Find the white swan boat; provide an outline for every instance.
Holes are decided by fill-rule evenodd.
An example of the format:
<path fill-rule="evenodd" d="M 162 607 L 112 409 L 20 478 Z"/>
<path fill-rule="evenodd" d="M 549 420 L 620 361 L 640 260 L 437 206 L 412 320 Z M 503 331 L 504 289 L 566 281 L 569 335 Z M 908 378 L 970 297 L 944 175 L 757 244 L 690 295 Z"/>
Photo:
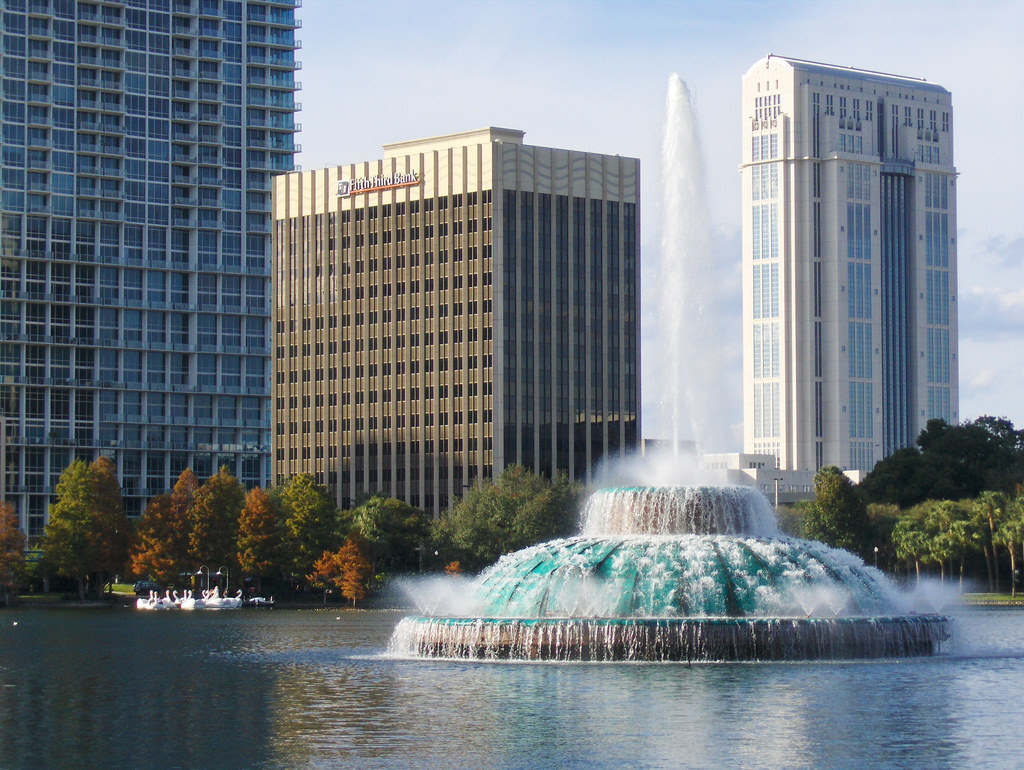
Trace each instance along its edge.
<path fill-rule="evenodd" d="M 160 597 L 155 591 L 151 591 L 149 597 L 141 597 L 137 599 L 136 608 L 142 610 L 160 610 L 179 609 L 187 611 L 191 611 L 208 609 L 213 610 L 238 609 L 243 606 L 243 593 L 240 588 L 235 597 L 221 597 L 218 587 L 211 590 L 203 591 L 200 599 L 195 597 L 193 591 L 187 589 L 182 597 L 175 592 L 167 591 L 164 597 Z"/>
<path fill-rule="evenodd" d="M 160 597 L 158 593 L 151 590 L 148 597 L 138 597 L 135 608 L 145 610 L 159 610 L 176 609 L 180 604 L 181 600 L 176 592 L 166 591 L 164 597 Z"/>

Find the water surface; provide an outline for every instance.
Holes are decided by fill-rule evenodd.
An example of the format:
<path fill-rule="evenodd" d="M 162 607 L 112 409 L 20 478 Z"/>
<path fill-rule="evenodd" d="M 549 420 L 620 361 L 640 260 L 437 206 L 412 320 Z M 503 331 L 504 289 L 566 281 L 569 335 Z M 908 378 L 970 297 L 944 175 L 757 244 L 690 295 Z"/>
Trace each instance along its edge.
<path fill-rule="evenodd" d="M 937 658 L 902 661 L 778 664 L 555 664 L 398 660 L 385 656 L 388 639 L 401 613 L 372 611 L 244 611 L 215 613 L 145 612 L 121 608 L 106 610 L 0 610 L 0 768 L 82 767 L 297 768 L 337 766 L 386 767 L 487 767 L 594 766 L 894 767 L 1003 766 L 1021 755 L 1022 739 L 1014 719 L 1024 685 L 1024 611 L 991 609 L 956 611 L 956 635 Z"/>

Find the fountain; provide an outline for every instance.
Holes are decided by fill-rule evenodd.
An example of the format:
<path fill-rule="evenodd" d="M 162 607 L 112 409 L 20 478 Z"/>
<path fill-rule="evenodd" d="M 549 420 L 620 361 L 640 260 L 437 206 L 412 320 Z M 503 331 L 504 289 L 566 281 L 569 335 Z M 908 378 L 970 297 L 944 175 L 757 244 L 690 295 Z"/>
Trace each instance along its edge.
<path fill-rule="evenodd" d="M 547 542 L 506 555 L 480 575 L 473 585 L 474 607 L 468 615 L 407 617 L 398 624 L 390 647 L 393 654 L 425 657 L 581 661 L 804 660 L 893 657 L 933 654 L 949 635 L 948 618 L 907 612 L 897 591 L 881 573 L 846 551 L 779 535 L 771 508 L 762 494 L 750 487 L 687 486 L 618 488 L 598 491 L 588 500 L 581 535 Z"/>
<path fill-rule="evenodd" d="M 947 618 L 912 613 L 884 575 L 847 552 L 779 535 L 773 510 L 760 492 L 747 486 L 627 486 L 598 491 L 589 498 L 580 536 L 550 541 L 504 556 L 474 581 L 470 606 L 444 616 L 431 613 L 401 620 L 392 638 L 391 652 L 403 656 L 541 660 L 797 660 L 928 655 L 949 635 Z M 696 437 L 710 438 L 708 421 L 721 399 L 717 338 L 707 308 L 715 282 L 708 279 L 722 260 L 711 258 L 699 142 L 689 91 L 677 74 L 669 79 L 663 152 L 664 226 L 659 283 L 664 289 L 656 328 L 664 335 L 655 367 L 664 370 L 657 380 L 669 403 L 670 445 L 677 454 L 684 426 Z M 674 454 L 668 478 L 678 479 L 683 459 Z"/>

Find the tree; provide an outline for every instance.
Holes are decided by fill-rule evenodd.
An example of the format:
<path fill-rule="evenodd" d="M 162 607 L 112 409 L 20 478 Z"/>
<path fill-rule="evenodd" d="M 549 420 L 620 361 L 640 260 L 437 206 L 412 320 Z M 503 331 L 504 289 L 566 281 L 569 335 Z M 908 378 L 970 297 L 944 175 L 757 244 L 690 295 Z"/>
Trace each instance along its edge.
<path fill-rule="evenodd" d="M 902 561 L 913 561 L 915 568 L 916 580 L 920 582 L 920 563 L 922 558 L 927 552 L 927 539 L 921 519 L 917 516 L 908 514 L 899 519 L 893 529 L 892 538 L 896 551 L 897 558 Z"/>
<path fill-rule="evenodd" d="M 304 576 L 311 587 L 321 589 L 323 593 L 324 604 L 326 607 L 328 594 L 332 588 L 337 588 L 340 592 L 342 577 L 342 572 L 337 553 L 324 551 L 320 558 L 314 562 L 313 571 Z"/>
<path fill-rule="evenodd" d="M 960 593 L 963 593 L 963 582 L 965 562 L 968 554 L 982 547 L 981 531 L 977 527 L 969 501 L 964 500 L 952 503 L 957 509 L 952 519 L 948 535 L 954 546 L 954 551 L 959 557 L 959 563 L 958 584 Z"/>
<path fill-rule="evenodd" d="M 959 560 L 959 576 L 961 592 L 965 558 L 969 552 L 978 546 L 978 532 L 970 509 L 966 502 L 927 500 L 912 507 L 897 520 L 892 531 L 892 537 L 899 560 L 914 560 L 919 580 L 921 563 L 938 565 L 941 580 L 945 579 L 947 569 L 952 576 L 954 560 Z"/>
<path fill-rule="evenodd" d="M 992 538 L 994 543 L 1006 547 L 1010 563 L 1011 596 L 1015 598 L 1018 577 L 1016 553 L 1018 546 L 1024 543 L 1024 497 L 1019 493 L 1005 500 L 1004 515 Z"/>
<path fill-rule="evenodd" d="M 893 564 L 896 560 L 895 550 L 892 538 L 892 532 L 901 515 L 901 511 L 898 506 L 890 503 L 872 503 L 867 506 L 867 512 L 872 550 L 874 551 L 876 565 Z"/>
<path fill-rule="evenodd" d="M 804 508 L 803 501 L 799 501 L 795 503 L 787 505 L 780 505 L 776 510 L 776 514 L 779 530 L 783 533 L 792 537 L 803 538 L 803 522 Z"/>
<path fill-rule="evenodd" d="M 918 448 L 901 449 L 878 463 L 860 486 L 865 498 L 872 502 L 894 502 L 905 509 L 926 499 L 957 500 L 976 497 L 984 490 L 1011 493 L 1024 477 L 1024 431 L 1015 430 L 1011 422 L 1003 418 L 984 416 L 974 421 L 952 426 L 941 420 L 931 419 L 916 440 Z"/>
<path fill-rule="evenodd" d="M 42 545 L 44 552 L 44 566 L 58 573 L 77 580 L 79 597 L 84 599 L 90 578 L 96 577 L 97 595 L 101 594 L 106 577 L 122 569 L 127 561 L 130 527 L 124 514 L 120 488 L 113 470 L 113 463 L 106 458 L 100 458 L 90 466 L 81 460 L 76 460 L 62 473 L 57 486 L 57 501 L 50 506 L 50 520 L 45 529 Z"/>
<path fill-rule="evenodd" d="M 171 492 L 167 535 L 167 551 L 170 559 L 177 565 L 179 573 L 192 573 L 199 565 L 193 563 L 190 557 L 191 524 L 191 511 L 195 497 L 200 485 L 198 480 L 191 468 L 186 468 L 180 474 Z"/>
<path fill-rule="evenodd" d="M 337 554 L 337 558 L 341 573 L 341 581 L 340 585 L 342 596 L 350 599 L 354 608 L 357 600 L 365 598 L 367 591 L 367 582 L 371 574 L 370 565 L 364 554 L 362 540 L 357 533 L 352 533 Z"/>
<path fill-rule="evenodd" d="M 503 554 L 555 537 L 567 535 L 576 529 L 581 489 L 579 485 L 569 483 L 565 474 L 559 474 L 554 481 L 549 481 L 520 466 L 507 467 L 494 483 L 482 483 L 467 491 L 466 495 L 434 525 L 434 537 L 437 549 L 443 553 L 442 560 L 458 560 L 464 568 L 475 570 L 493 562 Z"/>
<path fill-rule="evenodd" d="M 898 450 L 877 463 L 874 468 L 862 481 L 858 486 L 864 499 L 869 502 L 880 503 L 892 503 L 903 509 L 907 509 L 931 496 L 932 481 L 926 477 L 926 469 L 919 450 L 915 447 L 907 447 Z"/>
<path fill-rule="evenodd" d="M 291 575 L 296 576 L 306 575 L 311 569 L 319 554 L 335 549 L 340 540 L 337 530 L 339 519 L 337 510 L 327 490 L 322 486 L 317 484 L 309 474 L 298 474 L 276 492 L 284 519 L 286 545 L 285 564 Z"/>
<path fill-rule="evenodd" d="M 167 546 L 170 528 L 171 495 L 163 494 L 151 499 L 136 526 L 136 534 L 130 556 L 130 570 L 137 576 L 150 578 L 164 584 L 172 582 L 178 574 L 178 567 L 171 556 Z"/>
<path fill-rule="evenodd" d="M 307 581 L 315 587 L 321 588 L 324 592 L 324 601 L 326 606 L 327 594 L 331 588 L 337 588 L 342 597 L 350 599 L 354 608 L 356 601 L 365 598 L 367 591 L 367 583 L 371 573 L 370 564 L 363 551 L 363 543 L 357 532 L 353 532 L 337 552 L 324 551 L 320 558 L 314 562 L 313 571 L 306 575 Z"/>
<path fill-rule="evenodd" d="M 280 569 L 281 533 L 281 525 L 279 513 L 274 505 L 270 495 L 265 491 L 257 487 L 247 494 L 239 519 L 237 551 L 238 563 L 242 571 L 255 577 L 257 592 L 261 590 L 262 577 L 267 576 Z"/>
<path fill-rule="evenodd" d="M 4 603 L 6 607 L 10 605 L 12 595 L 16 594 L 24 573 L 25 561 L 25 549 L 26 539 L 24 533 L 20 530 L 18 518 L 15 512 L 13 505 L 7 502 L 0 502 L 0 584 L 2 584 Z"/>
<path fill-rule="evenodd" d="M 97 591 L 101 593 L 103 585 L 109 583 L 112 594 L 114 575 L 122 571 L 128 562 L 132 528 L 124 511 L 124 503 L 114 464 L 111 459 L 101 455 L 90 466 L 93 488 L 93 509 L 90 530 L 91 546 L 95 560 L 94 569 L 98 572 Z"/>
<path fill-rule="evenodd" d="M 924 510 L 924 523 L 927 540 L 927 548 L 928 562 L 939 565 L 940 575 L 940 581 L 944 583 L 947 561 L 952 573 L 952 559 L 957 553 L 957 544 L 953 536 L 954 523 L 959 515 L 956 504 L 950 501 L 927 501 L 921 504 Z"/>
<path fill-rule="evenodd" d="M 1006 501 L 1005 496 L 998 492 L 986 491 L 977 496 L 971 503 L 971 508 L 975 522 L 985 533 L 986 539 L 982 546 L 988 570 L 989 582 L 989 590 L 993 592 L 999 592 L 999 568 L 998 553 L 996 549 L 996 532 L 1002 521 L 1004 508 Z"/>
<path fill-rule="evenodd" d="M 838 467 L 828 466 L 818 471 L 815 477 L 815 501 L 805 509 L 804 532 L 806 537 L 818 540 L 834 547 L 847 549 L 865 557 L 870 547 L 871 532 L 865 505 L 854 486 Z"/>
<path fill-rule="evenodd" d="M 46 568 L 75 579 L 78 586 L 79 598 L 84 600 L 88 574 L 92 565 L 88 532 L 91 509 L 91 481 L 88 467 L 83 460 L 75 460 L 60 476 L 56 489 L 57 501 L 51 504 L 42 542 L 44 563 Z"/>
<path fill-rule="evenodd" d="M 934 466 L 935 473 L 948 477 L 955 492 L 935 496 L 941 499 L 959 499 L 975 496 L 986 489 L 1011 494 L 1024 477 L 1024 431 L 1017 431 L 1008 419 L 989 416 L 982 416 L 972 422 L 966 422 L 958 426 L 949 426 L 939 420 L 931 420 L 917 440 L 927 461 Z"/>
<path fill-rule="evenodd" d="M 136 536 L 131 555 L 131 569 L 138 577 L 151 577 L 165 584 L 172 583 L 183 573 L 191 573 L 197 568 L 189 554 L 189 537 L 191 526 L 189 515 L 195 493 L 199 485 L 192 469 L 186 469 L 180 475 L 171 493 L 157 496 L 150 501 L 136 528 Z"/>
<path fill-rule="evenodd" d="M 244 490 L 238 481 L 228 470 L 226 466 L 222 466 L 216 475 L 209 478 L 195 493 L 189 516 L 191 530 L 189 535 L 190 555 L 195 563 L 208 566 L 219 565 L 237 569 L 237 540 L 239 515 L 244 503 Z"/>
<path fill-rule="evenodd" d="M 423 511 L 395 498 L 386 498 L 381 495 L 374 495 L 356 507 L 352 512 L 352 524 L 359 533 L 374 576 L 383 570 L 394 572 L 417 570 L 422 546 L 429 539 L 431 523 Z"/>

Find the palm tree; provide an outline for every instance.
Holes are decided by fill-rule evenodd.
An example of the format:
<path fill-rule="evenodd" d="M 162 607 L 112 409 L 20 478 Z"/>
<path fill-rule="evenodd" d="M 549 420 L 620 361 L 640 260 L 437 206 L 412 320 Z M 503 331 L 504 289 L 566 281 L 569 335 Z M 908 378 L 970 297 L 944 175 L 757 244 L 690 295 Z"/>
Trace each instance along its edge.
<path fill-rule="evenodd" d="M 1015 598 L 1017 581 L 1016 554 L 1017 546 L 1024 542 L 1024 497 L 1018 493 L 1011 498 L 1005 499 L 1005 503 L 1003 510 L 1003 517 L 993 537 L 993 543 L 1005 546 L 1010 559 L 1011 575 L 1011 596 Z"/>
<path fill-rule="evenodd" d="M 920 563 L 927 550 L 927 538 L 920 519 L 911 515 L 905 515 L 895 524 L 892 535 L 892 539 L 896 549 L 897 558 L 903 561 L 913 560 L 915 568 L 917 582 L 920 583 Z"/>
<path fill-rule="evenodd" d="M 984 491 L 972 503 L 972 510 L 977 524 L 988 531 L 988 543 L 983 546 L 989 577 L 989 591 L 999 593 L 999 583 L 998 555 L 994 538 L 997 527 L 1003 516 L 1003 508 L 1005 504 L 1005 496 L 999 492 Z"/>

